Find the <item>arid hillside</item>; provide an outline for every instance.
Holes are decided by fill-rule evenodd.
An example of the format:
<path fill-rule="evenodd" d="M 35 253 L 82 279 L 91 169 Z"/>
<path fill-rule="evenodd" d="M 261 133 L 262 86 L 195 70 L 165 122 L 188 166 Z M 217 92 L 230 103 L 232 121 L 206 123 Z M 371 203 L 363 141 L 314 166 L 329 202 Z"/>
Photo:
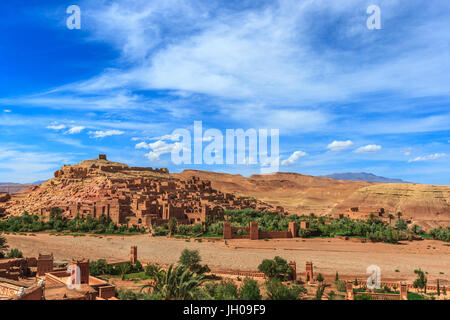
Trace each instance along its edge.
<path fill-rule="evenodd" d="M 136 225 L 150 227 L 152 222 L 167 220 L 171 217 L 175 217 L 181 221 L 195 221 L 199 222 L 207 216 L 217 214 L 226 209 L 241 209 L 250 208 L 264 211 L 276 209 L 271 206 L 256 199 L 238 197 L 234 195 L 223 193 L 212 188 L 209 181 L 190 176 L 185 179 L 179 179 L 169 174 L 167 168 L 155 169 L 148 167 L 131 167 L 125 164 L 109 161 L 104 156 L 98 159 L 86 160 L 74 165 L 65 165 L 59 170 L 55 172 L 53 178 L 39 185 L 35 185 L 17 194 L 0 193 L 0 212 L 1 216 L 10 215 L 21 215 L 25 210 L 29 213 L 47 216 L 57 207 L 68 217 L 91 215 L 95 217 L 105 214 L 118 224 L 125 224 L 127 220 Z"/>
<path fill-rule="evenodd" d="M 369 208 L 385 208 L 386 212 L 394 214 L 401 212 L 405 216 L 410 218 L 427 229 L 439 226 L 450 226 L 450 186 L 420 185 L 422 184 L 375 184 L 370 186 L 361 188 L 357 190 L 335 208 L 333 212 L 343 211 L 352 207 Z"/>
<path fill-rule="evenodd" d="M 309 176 L 295 173 L 278 173 L 266 175 L 253 175 L 248 178 L 238 175 L 191 170 L 186 170 L 181 173 L 172 175 L 180 177 L 197 176 L 211 181 L 213 188 L 224 192 L 233 193 L 244 196 L 251 196 L 276 206 L 283 206 L 289 213 L 303 213 L 308 214 L 312 212 L 322 215 L 330 213 L 334 207 L 343 201 L 360 188 L 372 185 L 372 183 L 364 182 L 358 182 L 339 180 Z"/>
<path fill-rule="evenodd" d="M 211 181 L 212 187 L 223 192 L 234 193 L 241 196 L 251 196 L 276 206 L 282 206 L 292 214 L 308 214 L 312 212 L 321 215 L 344 213 L 357 206 L 363 212 L 375 212 L 381 208 L 385 209 L 386 213 L 396 215 L 397 212 L 402 212 L 403 216 L 427 228 L 439 226 L 450 226 L 450 186 L 440 186 L 413 184 L 395 184 L 373 183 L 358 181 L 348 181 L 309 176 L 293 173 L 279 173 L 267 175 L 253 175 L 248 178 L 237 175 L 191 170 L 186 170 L 173 176 L 185 177 L 194 175 Z"/>

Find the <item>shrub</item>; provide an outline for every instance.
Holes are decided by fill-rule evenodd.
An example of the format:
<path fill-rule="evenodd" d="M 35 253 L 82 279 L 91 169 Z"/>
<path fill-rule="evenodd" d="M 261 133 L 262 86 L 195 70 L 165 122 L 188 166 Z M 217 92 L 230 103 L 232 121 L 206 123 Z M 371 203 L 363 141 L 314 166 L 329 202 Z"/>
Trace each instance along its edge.
<path fill-rule="evenodd" d="M 265 284 L 268 300 L 300 300 L 300 294 L 306 293 L 306 289 L 302 286 L 296 286 L 298 285 L 288 287 L 284 285 L 279 279 L 273 278 L 265 282 Z"/>
<path fill-rule="evenodd" d="M 398 219 L 395 224 L 396 228 L 400 230 L 405 230 L 407 229 L 407 225 L 406 221 L 402 219 Z"/>
<path fill-rule="evenodd" d="M 219 283 L 208 283 L 205 285 L 205 289 L 208 293 L 211 298 L 215 300 L 237 300 L 238 298 L 238 288 L 236 284 L 231 280 L 227 280 Z"/>
<path fill-rule="evenodd" d="M 7 255 L 7 258 L 23 258 L 23 255 L 21 251 L 15 248 L 16 249 L 12 249 Z"/>
<path fill-rule="evenodd" d="M 318 286 L 316 291 L 315 298 L 317 300 L 322 300 L 322 297 L 325 289 L 325 285 L 322 285 L 322 284 Z"/>
<path fill-rule="evenodd" d="M 102 259 L 96 261 L 94 261 L 90 263 L 90 275 L 95 276 L 106 274 L 108 274 L 108 270 L 106 260 Z"/>
<path fill-rule="evenodd" d="M 188 268 L 191 272 L 196 272 L 194 273 L 201 274 L 206 273 L 210 271 L 209 267 L 206 265 L 203 266 L 199 263 L 201 262 L 201 258 L 198 250 L 194 250 L 184 249 L 181 254 L 179 261 L 180 264 Z"/>
<path fill-rule="evenodd" d="M 131 290 L 124 290 L 122 289 L 117 292 L 117 296 L 118 296 L 120 300 L 162 300 L 162 295 L 158 293 L 144 293 L 140 292 L 138 293 L 134 292 Z"/>
<path fill-rule="evenodd" d="M 246 277 L 245 279 L 244 277 L 243 283 L 241 287 L 239 292 L 239 296 L 241 300 L 261 300 L 262 298 L 259 287 L 258 282 L 250 278 Z"/>
<path fill-rule="evenodd" d="M 336 282 L 335 280 L 336 289 L 340 292 L 346 292 L 346 282 L 343 280 L 337 280 Z M 357 281 L 356 278 L 355 280 Z"/>
<path fill-rule="evenodd" d="M 266 275 L 267 277 L 272 278 L 287 279 L 288 276 L 292 274 L 292 270 L 287 261 L 278 256 L 276 256 L 273 260 L 267 259 L 263 260 L 262 263 L 258 266 L 258 270 Z"/>
<path fill-rule="evenodd" d="M 372 300 L 372 298 L 370 294 L 366 294 L 365 293 L 361 294 L 355 295 L 354 300 Z"/>
<path fill-rule="evenodd" d="M 142 272 L 144 270 L 142 265 L 138 260 L 134 265 L 132 269 L 133 269 L 133 272 Z"/>

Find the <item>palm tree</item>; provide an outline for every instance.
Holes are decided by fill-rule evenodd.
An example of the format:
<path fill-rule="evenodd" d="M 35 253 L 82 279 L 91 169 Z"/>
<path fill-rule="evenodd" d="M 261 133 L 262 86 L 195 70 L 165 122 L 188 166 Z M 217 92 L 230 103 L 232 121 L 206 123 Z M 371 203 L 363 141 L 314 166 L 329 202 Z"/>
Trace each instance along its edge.
<path fill-rule="evenodd" d="M 401 212 L 397 212 L 397 216 L 399 220 L 400 219 L 402 215 L 402 213 Z"/>
<path fill-rule="evenodd" d="M 204 276 L 196 274 L 183 266 L 175 266 L 171 265 L 167 271 L 157 268 L 152 269 L 149 275 L 153 281 L 150 283 L 141 287 L 141 291 L 147 288 L 152 289 L 154 293 L 159 293 L 164 299 L 171 300 L 186 300 L 194 298 L 197 290 L 206 280 Z"/>
<path fill-rule="evenodd" d="M 177 219 L 173 217 L 169 219 L 168 224 L 169 233 L 169 237 L 171 237 L 176 233 L 177 227 Z"/>
<path fill-rule="evenodd" d="M 391 222 L 393 218 L 394 220 L 394 216 L 391 214 L 388 215 L 389 220 L 389 224 L 391 227 Z"/>
<path fill-rule="evenodd" d="M 121 275 L 121 279 L 123 280 L 125 279 L 125 275 L 130 271 L 130 264 L 128 263 L 124 263 L 119 265 L 119 270 Z"/>

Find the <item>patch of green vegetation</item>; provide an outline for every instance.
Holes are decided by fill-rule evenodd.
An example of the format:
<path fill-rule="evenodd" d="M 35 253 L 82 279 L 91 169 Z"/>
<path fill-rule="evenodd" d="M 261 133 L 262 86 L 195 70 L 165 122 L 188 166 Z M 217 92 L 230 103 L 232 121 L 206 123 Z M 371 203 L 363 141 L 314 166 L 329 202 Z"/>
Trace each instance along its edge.
<path fill-rule="evenodd" d="M 407 231 L 400 228 L 394 228 L 390 226 L 377 217 L 372 217 L 366 221 L 358 220 L 353 220 L 346 217 L 342 219 L 336 219 L 328 217 L 318 217 L 313 214 L 300 216 L 296 215 L 285 216 L 275 212 L 262 212 L 250 209 L 243 210 L 229 210 L 224 212 L 233 227 L 246 227 L 252 221 L 258 222 L 259 229 L 262 231 L 278 231 L 287 230 L 289 222 L 298 222 L 305 221 L 309 223 L 308 229 L 298 229 L 298 236 L 302 238 L 328 238 L 336 236 L 334 235 L 356 237 L 373 241 L 381 241 L 389 243 L 398 243 L 398 241 L 407 239 Z"/>
<path fill-rule="evenodd" d="M 364 294 L 359 294 L 355 295 L 354 300 L 372 300 L 372 298 L 370 294 L 368 294 L 362 293 Z"/>
<path fill-rule="evenodd" d="M 107 217 L 103 215 L 96 219 L 89 215 L 85 218 L 78 215 L 73 219 L 69 219 L 63 216 L 61 209 L 57 208 L 52 210 L 48 219 L 42 216 L 34 215 L 30 214 L 25 210 L 21 216 L 14 216 L 0 221 L 0 231 L 7 232 L 50 232 L 51 235 L 59 235 L 62 233 L 75 236 L 85 235 L 86 233 L 112 235 L 128 235 L 145 233 L 145 229 L 134 225 L 130 227 L 124 225 L 118 226 Z"/>
<path fill-rule="evenodd" d="M 445 228 L 439 227 L 441 228 L 437 228 L 430 230 L 429 235 L 434 239 L 443 241 L 448 242 L 450 242 L 450 228 Z"/>
<path fill-rule="evenodd" d="M 423 295 L 416 293 L 408 292 L 407 296 L 408 300 L 430 300 L 430 298 L 429 298 L 424 295 Z"/>

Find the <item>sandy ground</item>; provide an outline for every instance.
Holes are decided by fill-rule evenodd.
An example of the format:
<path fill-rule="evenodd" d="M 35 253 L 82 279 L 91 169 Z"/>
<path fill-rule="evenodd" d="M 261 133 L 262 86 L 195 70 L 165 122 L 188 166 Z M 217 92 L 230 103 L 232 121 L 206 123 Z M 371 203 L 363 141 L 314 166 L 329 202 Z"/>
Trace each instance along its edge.
<path fill-rule="evenodd" d="M 34 236 L 28 235 L 5 235 L 11 248 L 18 248 L 27 256 L 36 256 L 40 253 L 53 253 L 57 261 L 67 261 L 73 258 L 87 258 L 94 260 L 102 258 L 112 262 L 128 260 L 131 246 L 138 245 L 138 256 L 141 261 L 168 264 L 177 262 L 181 252 L 184 248 L 200 250 L 202 261 L 214 269 L 256 270 L 262 259 L 271 258 L 277 255 L 289 260 L 297 261 L 297 271 L 302 273 L 306 261 L 313 261 L 315 271 L 331 277 L 338 271 L 341 278 L 368 277 L 365 273 L 367 267 L 371 265 L 380 266 L 383 280 L 404 280 L 410 282 L 415 279 L 414 269 L 420 268 L 427 272 L 430 285 L 434 285 L 437 278 L 441 279 L 441 285 L 450 285 L 450 247 L 443 242 L 431 240 L 408 242 L 398 245 L 378 243 L 358 243 L 337 239 L 285 239 L 265 241 L 233 240 L 211 242 L 205 241 L 199 243 L 192 240 L 189 242 L 146 235 L 133 236 L 79 237 L 38 234 Z"/>

